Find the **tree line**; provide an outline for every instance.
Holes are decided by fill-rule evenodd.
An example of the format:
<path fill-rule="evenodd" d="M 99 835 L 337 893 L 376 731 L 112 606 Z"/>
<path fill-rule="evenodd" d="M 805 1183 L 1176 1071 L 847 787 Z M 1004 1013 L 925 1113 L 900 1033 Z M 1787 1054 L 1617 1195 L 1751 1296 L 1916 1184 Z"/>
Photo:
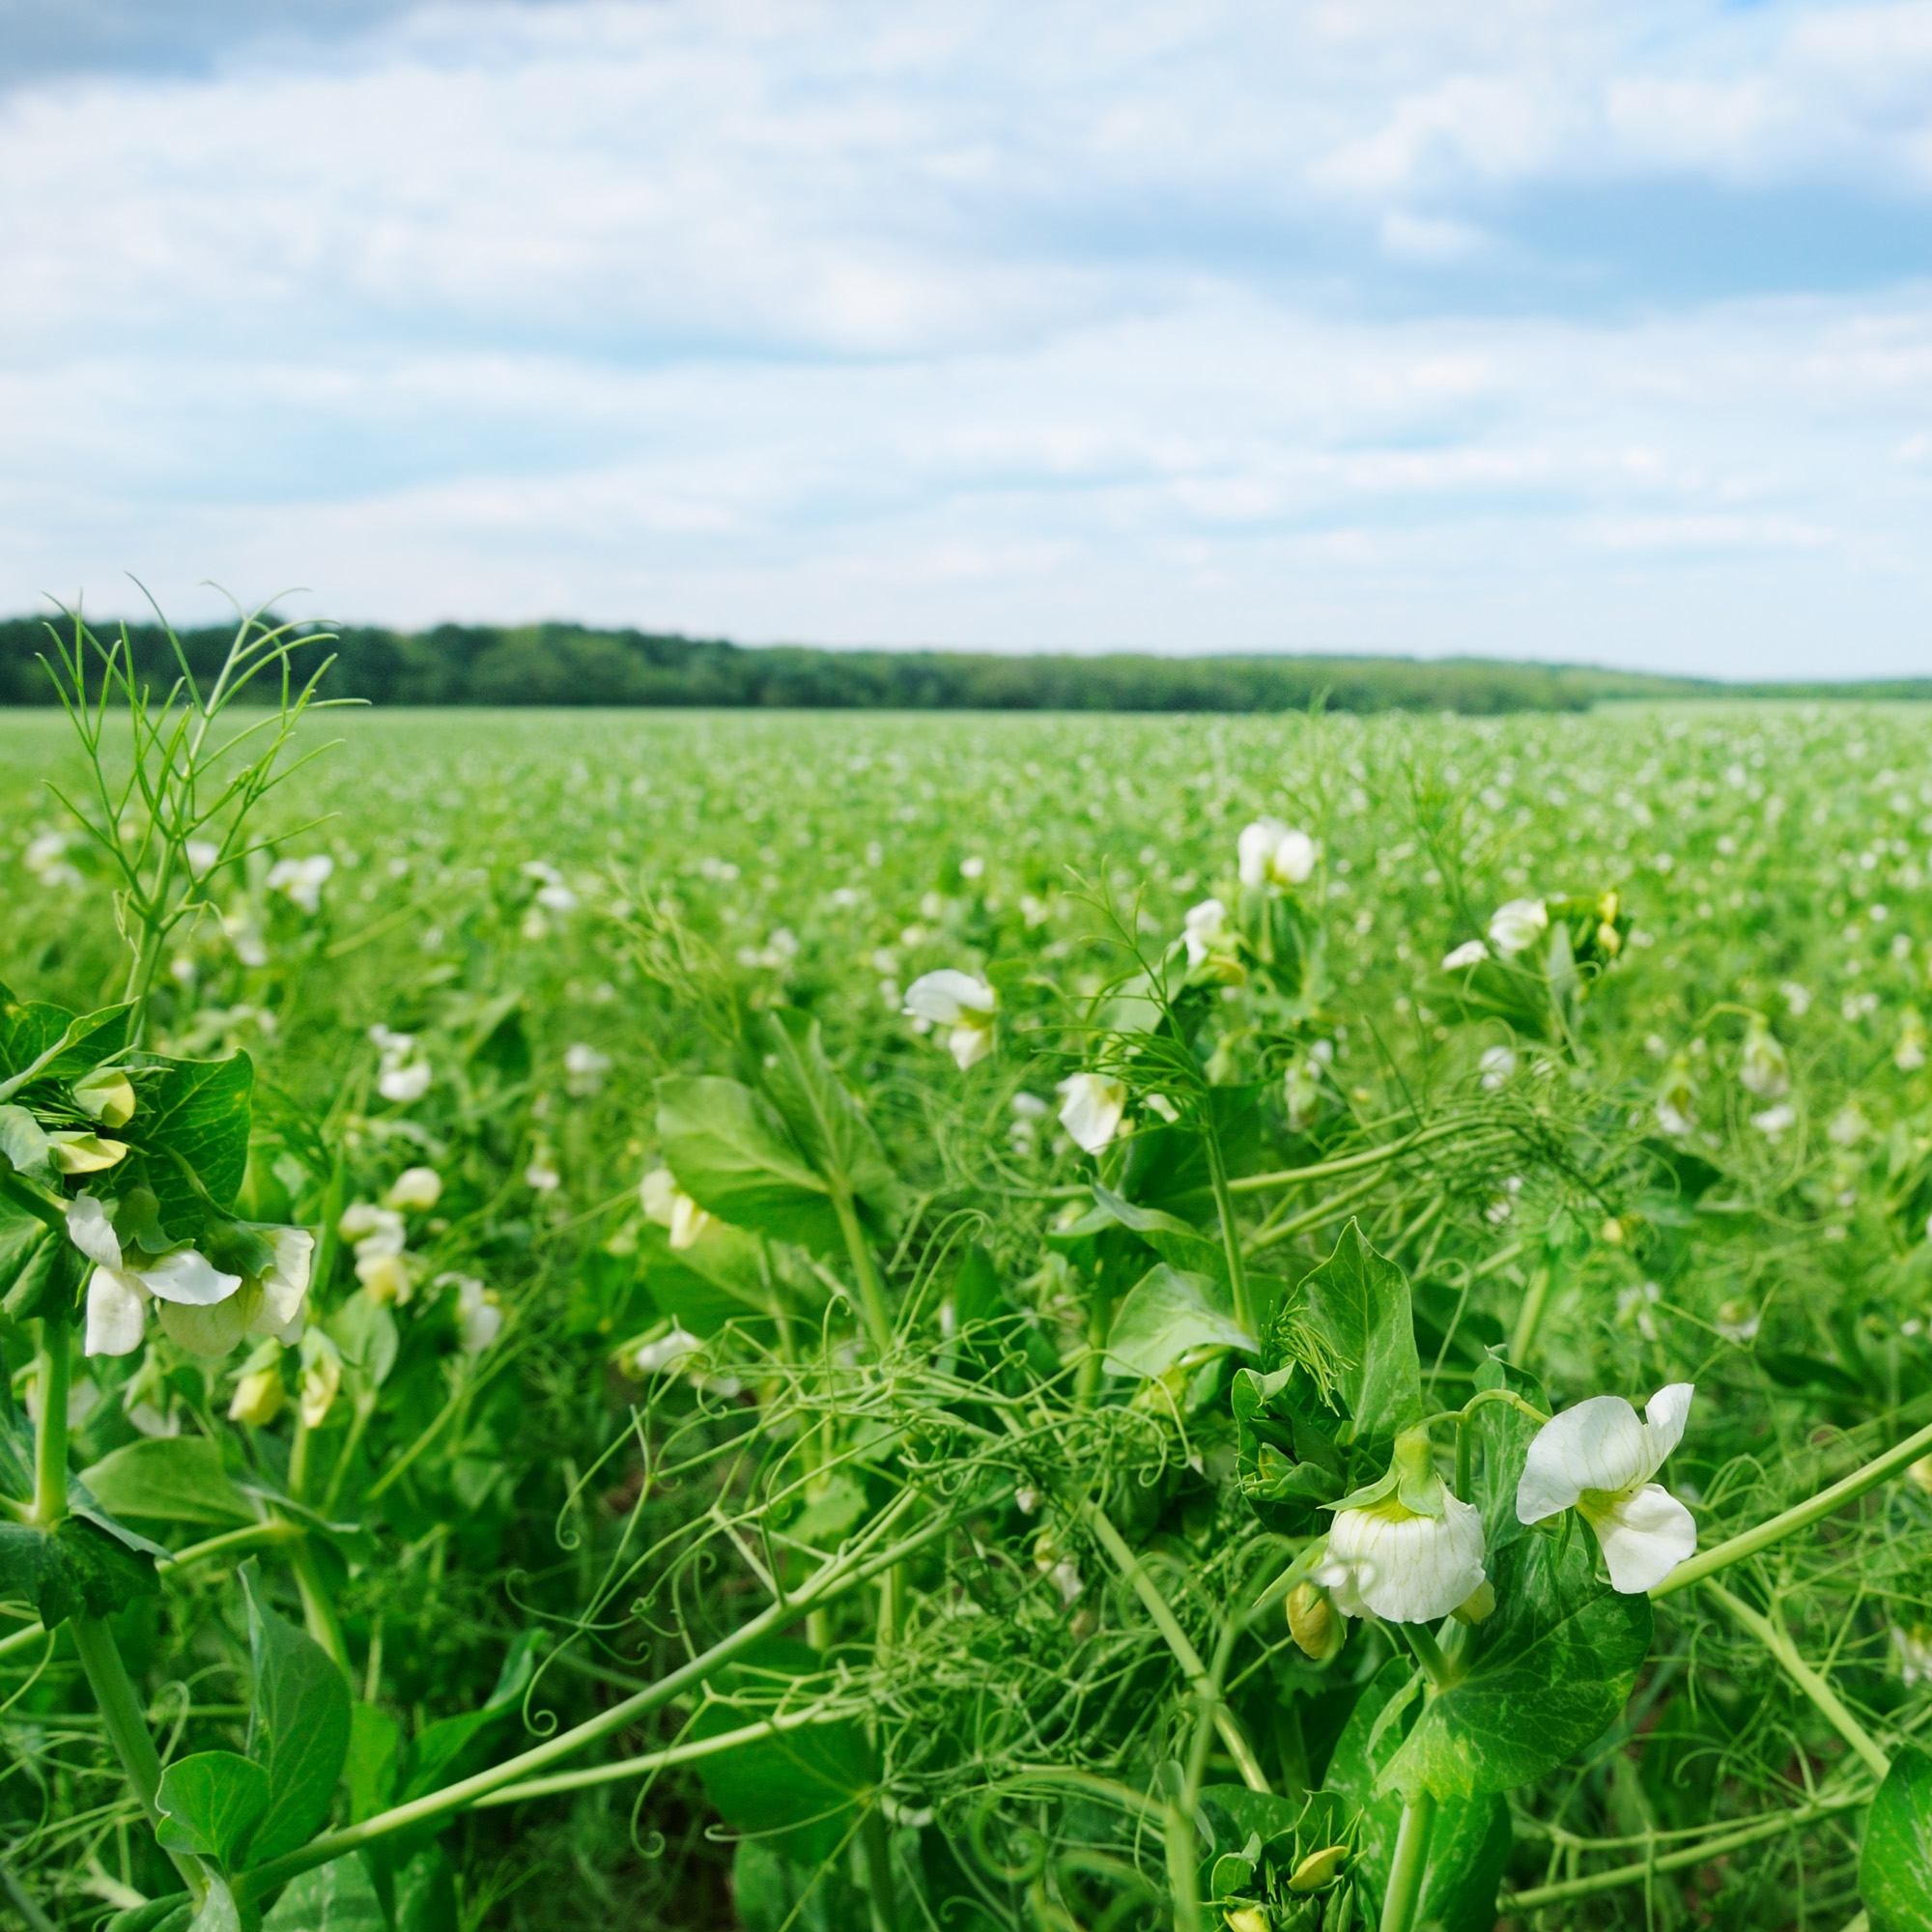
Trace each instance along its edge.
<path fill-rule="evenodd" d="M 718 639 L 556 622 L 509 628 L 446 624 L 417 633 L 353 625 L 304 646 L 297 662 L 314 666 L 332 656 L 324 695 L 395 706 L 667 706 L 943 710 L 1270 712 L 1304 709 L 1316 701 L 1348 712 L 1443 711 L 1479 715 L 1529 710 L 1581 710 L 1602 699 L 1770 695 L 1932 697 L 1932 679 L 1856 685 L 1747 686 L 1571 666 L 1459 658 L 1437 660 L 1267 655 L 1180 657 L 818 649 L 799 646 L 748 647 Z M 0 619 L 0 705 L 53 703 L 54 687 L 40 658 L 52 655 L 46 625 L 38 618 Z M 158 624 L 126 627 L 137 672 L 159 685 L 180 674 L 168 633 Z M 231 626 L 176 632 L 181 654 L 198 680 L 211 679 L 229 646 Z"/>

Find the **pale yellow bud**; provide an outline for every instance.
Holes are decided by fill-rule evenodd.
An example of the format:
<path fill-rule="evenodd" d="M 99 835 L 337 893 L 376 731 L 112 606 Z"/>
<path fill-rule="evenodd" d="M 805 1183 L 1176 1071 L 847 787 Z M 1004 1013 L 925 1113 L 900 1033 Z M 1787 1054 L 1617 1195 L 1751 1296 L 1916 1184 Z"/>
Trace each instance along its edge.
<path fill-rule="evenodd" d="M 1264 1912 L 1253 1906 L 1225 1913 L 1225 1922 L 1228 1932 L 1270 1932 L 1269 1920 Z"/>
<path fill-rule="evenodd" d="M 1906 1472 L 1908 1479 L 1928 1494 L 1932 1494 L 1932 1455 L 1928 1455 L 1910 1464 Z"/>
<path fill-rule="evenodd" d="M 1601 1237 L 1607 1245 L 1620 1246 L 1624 1244 L 1626 1237 L 1626 1231 L 1623 1223 L 1618 1217 L 1612 1216 L 1605 1219 L 1600 1231 Z"/>
<path fill-rule="evenodd" d="M 1331 1845 L 1311 1854 L 1301 1861 L 1288 1882 L 1291 1891 L 1311 1892 L 1326 1887 L 1337 1875 L 1348 1855 L 1347 1846 Z"/>
<path fill-rule="evenodd" d="M 1492 1583 L 1486 1577 L 1468 1598 L 1452 1612 L 1453 1616 L 1463 1624 L 1472 1625 L 1481 1623 L 1492 1613 L 1496 1605 L 1496 1597 Z"/>
<path fill-rule="evenodd" d="M 229 1420 L 259 1428 L 273 1422 L 283 1406 L 286 1395 L 278 1369 L 269 1367 L 244 1376 L 239 1383 L 228 1413 Z"/>
<path fill-rule="evenodd" d="M 1324 1590 L 1305 1579 L 1289 1594 L 1286 1606 L 1287 1619 L 1292 1636 L 1300 1649 L 1314 1661 L 1323 1662 L 1337 1653 L 1347 1634 Z"/>
<path fill-rule="evenodd" d="M 71 1090 L 75 1104 L 91 1118 L 111 1128 L 125 1126 L 136 1110 L 136 1097 L 132 1085 L 123 1072 L 105 1069 L 94 1072 L 75 1082 Z"/>

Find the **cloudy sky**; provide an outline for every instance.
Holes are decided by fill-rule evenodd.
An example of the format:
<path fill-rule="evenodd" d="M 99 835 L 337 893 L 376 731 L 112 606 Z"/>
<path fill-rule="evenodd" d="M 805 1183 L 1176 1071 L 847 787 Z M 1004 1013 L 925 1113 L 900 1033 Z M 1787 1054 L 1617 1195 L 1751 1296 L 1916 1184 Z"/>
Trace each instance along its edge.
<path fill-rule="evenodd" d="M 185 622 L 212 613 L 208 578 L 251 600 L 302 584 L 315 613 L 401 624 L 562 615 L 765 640 L 1090 649 L 1470 652 L 1772 676 L 1932 671 L 1932 5 L 1712 5 L 1703 0 L 1347 0 L 1308 5 L 1193 0 L 585 0 L 414 6 L 392 0 L 0 0 L 0 611 L 82 592 L 99 611 L 130 610 L 134 572 Z"/>

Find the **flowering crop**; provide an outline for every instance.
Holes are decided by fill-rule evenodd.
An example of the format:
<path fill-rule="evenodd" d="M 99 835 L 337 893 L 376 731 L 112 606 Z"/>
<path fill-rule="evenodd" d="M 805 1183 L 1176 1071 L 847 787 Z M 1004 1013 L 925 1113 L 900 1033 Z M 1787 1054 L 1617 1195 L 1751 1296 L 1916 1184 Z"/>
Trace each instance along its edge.
<path fill-rule="evenodd" d="M 176 694 L 189 729 L 85 710 L 78 752 L 39 713 L 4 722 L 0 1042 L 0 1463 L 7 1880 L 29 1923 L 139 1929 L 544 1926 L 1387 1928 L 1926 1925 L 1932 1807 L 1932 795 L 1913 712 L 1765 706 L 1483 720 L 332 715 L 276 683 L 268 714 Z M 82 649 L 67 679 L 114 691 L 117 661 Z M 242 664 L 274 665 L 273 634 L 244 630 Z"/>

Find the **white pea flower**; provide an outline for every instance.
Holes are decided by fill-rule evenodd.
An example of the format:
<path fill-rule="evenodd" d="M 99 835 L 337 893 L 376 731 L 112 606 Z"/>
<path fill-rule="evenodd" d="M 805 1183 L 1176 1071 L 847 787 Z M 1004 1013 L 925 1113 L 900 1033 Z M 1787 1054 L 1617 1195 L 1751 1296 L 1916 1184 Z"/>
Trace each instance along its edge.
<path fill-rule="evenodd" d="M 1488 948 L 1482 939 L 1471 939 L 1460 945 L 1445 954 L 1441 962 L 1441 970 L 1449 973 L 1479 965 L 1489 957 Z"/>
<path fill-rule="evenodd" d="M 242 1277 L 222 1273 L 194 1249 L 181 1249 L 140 1268 L 97 1266 L 88 1286 L 85 1353 L 124 1355 L 133 1352 L 142 1343 L 147 1304 L 151 1298 L 191 1307 L 207 1307 L 225 1300 L 240 1289 Z"/>
<path fill-rule="evenodd" d="M 584 1042 L 576 1042 L 567 1048 L 564 1057 L 567 1093 L 574 1097 L 587 1097 L 601 1091 L 613 1064 L 611 1058 Z"/>
<path fill-rule="evenodd" d="M 1217 897 L 1210 897 L 1190 908 L 1184 916 L 1184 939 L 1190 969 L 1198 969 L 1211 958 L 1231 959 L 1237 935 L 1230 923 L 1226 905 Z"/>
<path fill-rule="evenodd" d="M 673 1250 L 690 1249 L 712 1224 L 712 1216 L 677 1185 L 670 1169 L 661 1167 L 645 1174 L 639 1187 L 640 1201 L 645 1217 L 669 1231 L 669 1245 Z"/>
<path fill-rule="evenodd" d="M 1319 852 L 1314 840 L 1307 833 L 1266 817 L 1247 825 L 1237 838 L 1237 867 L 1242 885 L 1250 887 L 1294 885 L 1304 883 L 1314 870 Z"/>
<path fill-rule="evenodd" d="M 1683 1435 L 1693 1392 L 1692 1383 L 1668 1384 L 1650 1399 L 1642 1422 L 1630 1403 L 1618 1397 L 1593 1397 L 1553 1417 L 1532 1440 L 1516 1499 L 1519 1520 L 1534 1524 L 1574 1506 L 1599 1538 L 1613 1587 L 1623 1594 L 1641 1594 L 1656 1586 L 1696 1549 L 1696 1529 L 1689 1509 L 1652 1479 Z"/>
<path fill-rule="evenodd" d="M 1795 1124 L 1798 1117 L 1794 1108 L 1787 1103 L 1781 1102 L 1774 1106 L 1752 1114 L 1749 1118 L 1751 1125 L 1774 1142 Z"/>
<path fill-rule="evenodd" d="M 1083 1070 L 1058 1083 L 1057 1091 L 1065 1097 L 1058 1118 L 1071 1139 L 1089 1154 L 1098 1154 L 1117 1135 L 1128 1100 L 1127 1090 L 1123 1082 Z"/>
<path fill-rule="evenodd" d="M 1791 1084 L 1788 1062 L 1783 1048 L 1762 1019 L 1754 1017 L 1748 1026 L 1742 1052 L 1739 1077 L 1746 1090 L 1760 1098 L 1776 1101 L 1787 1094 Z"/>
<path fill-rule="evenodd" d="M 503 1314 L 495 1294 L 481 1280 L 456 1273 L 447 1273 L 436 1278 L 435 1288 L 456 1288 L 459 1345 L 465 1353 L 480 1354 L 494 1344 L 501 1330 Z"/>
<path fill-rule="evenodd" d="M 1902 1676 L 1907 1687 L 1932 1680 L 1932 1626 L 1916 1625 L 1909 1629 L 1893 1626 L 1890 1635 L 1898 1655 Z"/>
<path fill-rule="evenodd" d="M 339 1391 L 342 1376 L 341 1352 L 333 1340 L 321 1329 L 313 1329 L 304 1336 L 301 1346 L 301 1370 L 298 1386 L 300 1418 L 307 1429 L 319 1428 L 326 1419 Z"/>
<path fill-rule="evenodd" d="M 278 861 L 270 870 L 267 880 L 269 890 L 282 893 L 303 913 L 312 916 L 319 911 L 322 890 L 334 869 L 334 859 L 325 853 L 298 860 L 289 859 Z"/>
<path fill-rule="evenodd" d="M 438 1170 L 425 1166 L 415 1166 L 404 1170 L 384 1193 L 384 1205 L 387 1209 L 426 1211 L 434 1208 L 440 1200 L 443 1184 Z"/>
<path fill-rule="evenodd" d="M 287 1344 L 298 1343 L 303 1332 L 315 1237 L 305 1229 L 259 1224 L 251 1229 L 270 1246 L 271 1259 L 259 1276 L 243 1278 L 240 1292 L 209 1306 L 164 1302 L 158 1311 L 163 1329 L 178 1345 L 206 1357 L 225 1356 L 248 1334 Z"/>
<path fill-rule="evenodd" d="M 982 978 L 955 969 L 942 969 L 920 976 L 906 991 L 903 1015 L 951 1030 L 947 1042 L 958 1066 L 963 1072 L 992 1051 L 998 998 L 996 990 Z"/>
<path fill-rule="evenodd" d="M 357 1257 L 401 1253 L 406 1243 L 406 1226 L 402 1213 L 392 1207 L 381 1207 L 358 1201 L 343 1210 L 337 1225 L 339 1236 L 353 1243 Z"/>
<path fill-rule="evenodd" d="M 1543 899 L 1520 898 L 1506 903 L 1493 914 L 1489 926 L 1489 940 L 1501 953 L 1514 954 L 1532 947 L 1548 925 L 1548 914 Z"/>
<path fill-rule="evenodd" d="M 1672 1062 L 1655 1103 L 1656 1118 L 1663 1131 L 1674 1138 L 1687 1138 L 1696 1124 L 1695 1095 L 1688 1062 L 1680 1056 Z"/>
<path fill-rule="evenodd" d="M 1486 1049 L 1480 1057 L 1479 1065 L 1482 1087 L 1488 1091 L 1494 1091 L 1505 1085 L 1516 1072 L 1518 1061 L 1516 1053 L 1507 1046 L 1497 1045 Z"/>
<path fill-rule="evenodd" d="M 428 1061 L 416 1061 L 410 1064 L 383 1070 L 378 1079 L 378 1091 L 384 1099 L 400 1104 L 409 1104 L 422 1097 L 433 1082 L 433 1072 Z"/>
<path fill-rule="evenodd" d="M 1431 1623 L 1450 1615 L 1486 1584 L 1484 1529 L 1480 1510 L 1457 1498 L 1436 1475 L 1428 1433 L 1416 1429 L 1398 1437 L 1390 1469 L 1380 1481 L 1344 1499 L 1334 1515 L 1326 1555 L 1313 1578 L 1330 1592 L 1334 1606 L 1346 1616 L 1373 1615 L 1390 1622 Z"/>
<path fill-rule="evenodd" d="M 648 1377 L 672 1366 L 701 1350 L 703 1344 L 696 1337 L 674 1324 L 668 1334 L 656 1341 L 639 1348 L 633 1359 L 634 1372 L 640 1377 Z"/>

